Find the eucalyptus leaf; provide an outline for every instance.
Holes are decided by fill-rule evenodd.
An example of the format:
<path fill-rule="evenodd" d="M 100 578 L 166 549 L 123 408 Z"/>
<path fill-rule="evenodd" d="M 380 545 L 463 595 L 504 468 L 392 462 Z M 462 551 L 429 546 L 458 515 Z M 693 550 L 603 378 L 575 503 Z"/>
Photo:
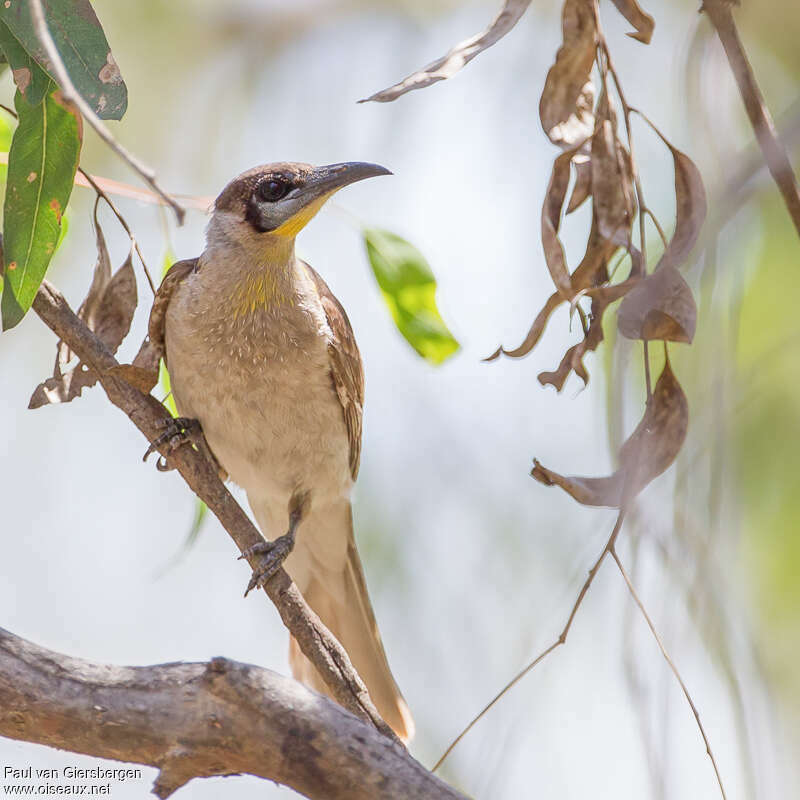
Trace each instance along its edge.
<path fill-rule="evenodd" d="M 12 70 L 12 74 L 18 89 L 31 105 L 37 105 L 42 102 L 46 94 L 52 90 L 51 79 L 47 72 L 38 65 L 36 61 L 26 50 L 15 37 L 9 28 L 4 22 L 0 22 L 0 48 L 5 56 Z"/>
<path fill-rule="evenodd" d="M 81 119 L 74 107 L 65 103 L 55 85 L 51 84 L 52 91 L 38 105 L 31 105 L 18 90 L 14 102 L 20 119 L 10 147 L 4 210 L 5 279 L 1 306 L 3 330 L 11 328 L 21 320 L 31 305 L 60 239 L 63 214 L 70 196 L 78 163 L 82 138 Z"/>
<path fill-rule="evenodd" d="M 69 75 L 76 88 L 102 119 L 121 119 L 127 107 L 127 91 L 99 21 L 88 0 L 48 0 L 44 8 L 49 29 Z M 18 0 L 0 3 L 0 20 L 6 25 L 21 48 L 53 77 L 52 66 L 35 33 L 29 3 Z M 15 65 L 9 52 L 3 47 L 13 70 Z"/>
<path fill-rule="evenodd" d="M 438 366 L 458 351 L 460 346 L 443 321 L 436 305 L 436 280 L 426 260 L 414 246 L 395 234 L 375 228 L 368 228 L 363 231 L 364 240 L 370 264 L 385 301 L 400 332 L 416 351 L 429 362 Z"/>

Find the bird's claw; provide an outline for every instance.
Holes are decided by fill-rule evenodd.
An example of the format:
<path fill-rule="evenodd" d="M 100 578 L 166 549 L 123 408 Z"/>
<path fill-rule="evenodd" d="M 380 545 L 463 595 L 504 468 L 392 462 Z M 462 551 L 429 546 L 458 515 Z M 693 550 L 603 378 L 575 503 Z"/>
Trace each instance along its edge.
<path fill-rule="evenodd" d="M 258 564 L 254 567 L 253 572 L 244 595 L 246 597 L 250 591 L 265 584 L 282 566 L 284 562 L 293 549 L 295 540 L 294 533 L 290 531 L 272 541 L 262 541 L 243 551 L 238 559 L 248 559 L 259 555 Z"/>
<path fill-rule="evenodd" d="M 183 445 L 195 442 L 201 431 L 200 423 L 197 419 L 178 417 L 162 423 L 164 430 L 150 445 L 143 456 L 143 461 L 147 460 L 150 455 L 166 445 L 170 454 Z M 160 456 L 156 465 L 159 471 L 168 471 L 172 469 L 164 456 Z"/>

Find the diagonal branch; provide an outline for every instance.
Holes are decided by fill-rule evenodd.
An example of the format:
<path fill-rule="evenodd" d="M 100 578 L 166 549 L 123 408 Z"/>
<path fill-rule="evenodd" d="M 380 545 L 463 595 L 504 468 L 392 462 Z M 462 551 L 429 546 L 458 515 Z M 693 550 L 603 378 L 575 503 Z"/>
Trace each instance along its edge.
<path fill-rule="evenodd" d="M 358 716 L 369 721 L 386 736 L 399 741 L 377 712 L 362 681 L 353 667 L 346 652 L 307 604 L 285 570 L 280 569 L 263 588 L 277 608 L 284 623 L 341 705 Z M 110 401 L 125 413 L 149 441 L 154 441 L 173 418 L 153 396 L 144 394 L 124 380 L 117 361 L 107 348 L 72 310 L 57 289 L 44 280 L 32 305 L 36 313 L 81 360 L 95 371 Z M 264 539 L 219 478 L 216 468 L 197 450 L 184 445 L 171 453 L 163 452 L 193 490 L 217 517 L 242 552 Z"/>
<path fill-rule="evenodd" d="M 771 174 L 783 196 L 788 211 L 800 235 L 800 189 L 785 147 L 778 137 L 771 115 L 765 103 L 742 43 L 732 13 L 731 0 L 705 0 L 702 10 L 708 15 L 723 45 L 745 106 L 746 111 Z"/>
<path fill-rule="evenodd" d="M 164 799 L 193 778 L 246 773 L 288 785 L 307 797 L 322 800 L 404 800 L 411 797 L 423 800 L 466 800 L 462 795 L 425 770 L 404 749 L 328 700 L 290 679 L 258 667 L 221 658 L 205 663 L 180 663 L 140 667 L 120 667 L 72 658 L 36 646 L 0 628 L 0 736 L 160 769 L 153 792 Z"/>
<path fill-rule="evenodd" d="M 157 183 L 154 171 L 126 149 L 116 140 L 74 86 L 48 28 L 41 0 L 30 0 L 30 8 L 34 29 L 38 40 L 46 53 L 61 90 L 64 100 L 75 104 L 83 116 L 104 142 L 139 174 L 175 213 L 179 224 L 182 224 L 185 214 L 185 209 Z"/>

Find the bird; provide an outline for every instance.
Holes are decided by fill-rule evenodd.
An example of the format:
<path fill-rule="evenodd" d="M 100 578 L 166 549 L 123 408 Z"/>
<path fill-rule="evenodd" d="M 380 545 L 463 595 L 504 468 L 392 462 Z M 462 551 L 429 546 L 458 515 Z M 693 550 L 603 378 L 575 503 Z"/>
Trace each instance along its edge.
<path fill-rule="evenodd" d="M 282 564 L 308 603 L 344 647 L 367 688 L 377 710 L 402 741 L 408 742 L 414 734 L 413 718 L 391 672 L 377 626 L 354 537 L 350 495 L 360 468 L 365 371 L 347 314 L 322 277 L 295 254 L 295 238 L 334 193 L 353 182 L 392 173 L 384 167 L 361 161 L 318 166 L 282 161 L 255 167 L 230 181 L 215 200 L 206 233 L 206 247 L 199 257 L 176 262 L 166 274 L 153 303 L 148 330 L 149 340 L 162 349 L 182 427 L 198 426 L 222 473 L 243 488 L 265 541 L 244 555 L 258 552 L 264 564 L 254 572 L 249 588 L 266 581 Z M 290 635 L 289 660 L 294 677 L 311 688 L 331 696 L 323 680 Z"/>

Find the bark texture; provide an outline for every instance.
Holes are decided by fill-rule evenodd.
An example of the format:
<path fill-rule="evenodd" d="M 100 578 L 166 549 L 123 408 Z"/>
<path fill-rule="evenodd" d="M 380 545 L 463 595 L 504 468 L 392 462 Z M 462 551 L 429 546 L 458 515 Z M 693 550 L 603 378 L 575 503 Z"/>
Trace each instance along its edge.
<path fill-rule="evenodd" d="M 156 767 L 160 771 L 152 791 L 163 799 L 193 778 L 247 773 L 282 783 L 308 797 L 323 800 L 463 800 L 463 796 L 428 772 L 399 745 L 323 696 L 314 693 L 293 680 L 255 666 L 218 658 L 206 663 L 180 663 L 141 667 L 119 667 L 72 658 L 41 648 L 0 628 L 0 735 L 95 756 Z"/>

